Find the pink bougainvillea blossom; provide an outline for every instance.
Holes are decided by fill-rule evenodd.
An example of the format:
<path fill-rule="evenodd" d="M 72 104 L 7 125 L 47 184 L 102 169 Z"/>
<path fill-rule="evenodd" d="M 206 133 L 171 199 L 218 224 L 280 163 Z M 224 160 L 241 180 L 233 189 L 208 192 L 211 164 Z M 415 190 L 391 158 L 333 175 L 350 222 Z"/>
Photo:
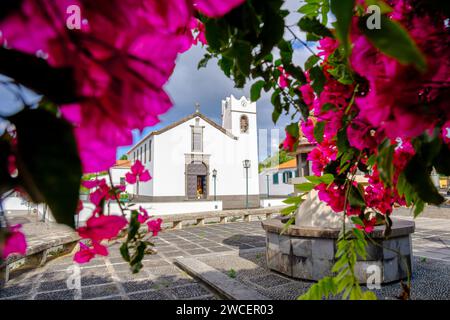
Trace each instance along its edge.
<path fill-rule="evenodd" d="M 228 0 L 224 1 L 216 0 L 194 0 L 194 8 L 199 11 L 208 16 L 213 17 L 218 17 L 223 15 L 243 3 L 246 0 Z"/>
<path fill-rule="evenodd" d="M 278 80 L 278 83 L 281 89 L 287 88 L 289 85 L 289 75 L 284 69 L 281 65 L 280 67 L 279 65 L 278 70 L 280 73 Z"/>
<path fill-rule="evenodd" d="M 363 230 L 367 233 L 369 233 L 373 232 L 374 228 L 376 224 L 377 221 L 378 220 L 374 217 L 369 220 L 365 219 L 363 219 L 364 226 L 363 226 L 356 224 L 356 226 L 358 229 Z"/>
<path fill-rule="evenodd" d="M 161 225 L 163 221 L 161 218 L 159 218 L 157 219 L 148 221 L 147 224 L 149 233 L 152 233 L 153 236 L 157 236 L 158 234 L 161 230 Z"/>
<path fill-rule="evenodd" d="M 325 37 L 319 41 L 319 46 L 317 47 L 319 51 L 318 55 L 324 57 L 325 61 L 339 46 L 339 42 L 337 40 L 327 37 Z"/>
<path fill-rule="evenodd" d="M 87 263 L 95 257 L 95 251 L 84 244 L 85 243 L 79 242 L 80 250 L 75 253 L 74 257 L 74 261 L 80 264 L 81 264 Z"/>
<path fill-rule="evenodd" d="M 286 136 L 283 142 L 283 149 L 287 151 L 292 152 L 294 149 L 296 142 L 297 144 L 297 139 L 291 135 L 286 130 Z"/>
<path fill-rule="evenodd" d="M 78 228 L 78 233 L 82 239 L 90 239 L 99 242 L 103 240 L 109 240 L 117 236 L 120 231 L 126 226 L 128 222 L 124 217 L 118 216 L 103 216 L 97 217 L 93 216 L 87 220 L 85 227 Z"/>
<path fill-rule="evenodd" d="M 130 184 L 134 184 L 138 182 L 145 182 L 150 180 L 151 178 L 149 171 L 145 169 L 145 168 L 139 160 L 136 160 L 135 164 L 131 167 L 131 172 L 126 173 L 125 177 L 126 181 Z"/>
<path fill-rule="evenodd" d="M 138 216 L 138 222 L 142 224 L 146 222 L 150 217 L 148 214 L 147 210 L 141 207 L 139 207 L 139 210 L 140 214 Z"/>
<path fill-rule="evenodd" d="M 347 134 L 350 145 L 354 147 L 359 150 L 362 150 L 366 148 L 371 149 L 375 148 L 377 145 L 377 141 L 375 140 L 374 133 L 371 126 L 365 121 L 361 120 L 354 119 L 351 123 L 347 128 Z"/>
<path fill-rule="evenodd" d="M 196 10 L 210 17 L 222 16 L 244 2 L 244 0 L 169 0 L 165 1 L 155 0 L 137 1 L 131 0 L 63 0 L 57 1 L 35 0 L 24 0 L 0 22 L 1 45 L 32 55 L 37 55 L 45 59 L 49 66 L 56 68 L 65 68 L 72 71 L 76 94 L 73 99 L 74 103 L 62 105 L 61 111 L 64 117 L 75 125 L 75 132 L 84 172 L 99 172 L 112 166 L 115 161 L 117 146 L 132 144 L 132 129 L 142 130 L 159 122 L 159 116 L 171 108 L 172 102 L 163 88 L 173 71 L 177 55 L 189 48 L 193 40 L 189 27 Z M 81 9 L 83 24 L 81 30 L 66 28 L 67 8 L 71 5 L 78 5 Z M 198 40 L 205 41 L 201 31 Z"/>
<path fill-rule="evenodd" d="M 356 26 L 352 28 L 352 41 L 354 46 L 350 60 L 353 69 L 368 81 L 368 89 L 366 94 L 356 97 L 355 101 L 360 110 L 360 116 L 364 118 L 374 127 L 384 130 L 389 137 L 394 139 L 398 137 L 406 139 L 416 137 L 436 125 L 435 119 L 447 120 L 450 115 L 448 107 L 448 100 L 450 96 L 450 69 L 448 48 L 450 43 L 444 23 L 435 23 L 435 18 L 424 15 L 419 16 L 407 15 L 403 12 L 396 14 L 396 10 L 405 10 L 405 6 L 395 6 L 393 15 L 403 24 L 407 25 L 409 33 L 426 59 L 427 67 L 425 72 L 417 71 L 414 66 L 402 64 L 393 58 L 385 55 L 378 51 L 356 27 L 357 18 L 354 22 Z"/>
<path fill-rule="evenodd" d="M 25 236 L 20 230 L 22 226 L 20 224 L 9 227 L 7 231 L 7 235 L 1 253 L 2 259 L 5 259 L 12 254 L 18 254 L 22 255 L 26 254 L 27 245 Z"/>
<path fill-rule="evenodd" d="M 443 125 L 441 134 L 443 139 L 445 143 L 450 144 L 450 120 Z"/>
<path fill-rule="evenodd" d="M 108 255 L 108 251 L 106 247 L 97 242 L 94 241 L 93 244 L 92 248 L 86 245 L 82 242 L 79 243 L 80 249 L 79 251 L 75 253 L 74 257 L 74 261 L 80 264 L 88 263 L 90 261 L 97 255 L 106 256 Z"/>
<path fill-rule="evenodd" d="M 204 45 L 208 45 L 207 41 L 205 31 L 206 33 L 205 25 L 199 20 L 195 18 L 194 17 L 191 21 L 190 28 L 195 34 L 192 41 L 193 44 L 196 45 L 200 42 Z"/>
<path fill-rule="evenodd" d="M 299 89 L 302 95 L 303 100 L 307 106 L 308 106 L 311 108 L 315 99 L 315 94 L 313 89 L 310 84 L 307 84 L 300 86 Z"/>

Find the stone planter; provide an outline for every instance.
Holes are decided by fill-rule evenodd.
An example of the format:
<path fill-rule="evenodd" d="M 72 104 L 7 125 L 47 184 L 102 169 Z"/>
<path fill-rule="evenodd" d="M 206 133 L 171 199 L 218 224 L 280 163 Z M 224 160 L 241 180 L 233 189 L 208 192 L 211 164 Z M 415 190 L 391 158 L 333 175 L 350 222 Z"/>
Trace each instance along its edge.
<path fill-rule="evenodd" d="M 292 226 L 281 236 L 283 225 L 281 218 L 264 220 L 261 224 L 266 232 L 266 252 L 267 264 L 270 269 L 284 274 L 294 278 L 316 281 L 324 277 L 332 275 L 331 270 L 335 262 L 336 244 L 340 229 L 333 228 Z M 373 274 L 373 269 L 368 269 L 369 266 L 377 266 L 381 272 L 381 283 L 388 283 L 408 278 L 405 262 L 411 271 L 412 249 L 411 235 L 414 231 L 415 225 L 412 221 L 393 219 L 392 233 L 388 239 L 384 239 L 384 226 L 377 226 L 372 234 L 372 238 L 383 247 L 368 242 L 367 253 L 367 260 L 360 260 L 356 262 L 355 271 L 360 283 L 366 283 L 368 278 Z M 394 252 L 388 249 L 393 249 L 400 252 L 404 259 Z"/>

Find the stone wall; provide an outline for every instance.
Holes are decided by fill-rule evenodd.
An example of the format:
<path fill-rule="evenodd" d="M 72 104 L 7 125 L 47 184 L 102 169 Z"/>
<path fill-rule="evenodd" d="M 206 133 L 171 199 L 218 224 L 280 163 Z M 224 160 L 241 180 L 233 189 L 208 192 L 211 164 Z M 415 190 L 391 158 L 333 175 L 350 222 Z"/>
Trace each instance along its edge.
<path fill-rule="evenodd" d="M 332 275 L 331 270 L 335 262 L 336 247 L 337 237 L 326 237 L 294 236 L 291 234 L 284 234 L 282 235 L 278 232 L 271 231 L 266 228 L 266 252 L 267 264 L 269 268 L 295 278 L 317 281 L 324 277 Z M 381 283 L 387 283 L 407 278 L 407 269 L 412 270 L 412 245 L 410 234 L 408 233 L 393 238 L 385 239 L 378 238 L 374 240 L 378 245 L 368 242 L 367 253 L 367 259 L 365 260 L 359 257 L 355 267 L 356 276 L 361 283 L 366 283 L 368 277 L 374 273 L 373 269 L 368 269 L 369 266 L 375 266 L 379 267 L 381 279 Z M 398 251 L 401 255 L 398 254 L 394 251 Z M 266 223 L 270 223 L 271 219 Z"/>

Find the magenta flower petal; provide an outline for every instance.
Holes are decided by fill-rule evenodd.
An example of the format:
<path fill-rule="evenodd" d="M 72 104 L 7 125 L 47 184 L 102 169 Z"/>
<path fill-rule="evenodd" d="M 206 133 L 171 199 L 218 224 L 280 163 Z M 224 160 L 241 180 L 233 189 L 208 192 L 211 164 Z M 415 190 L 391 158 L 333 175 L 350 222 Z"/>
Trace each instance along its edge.
<path fill-rule="evenodd" d="M 10 228 L 9 233 L 5 241 L 3 250 L 2 254 L 2 258 L 5 259 L 12 254 L 18 254 L 25 255 L 27 247 L 26 239 L 23 233 L 19 231 L 22 225 L 15 225 Z"/>
<path fill-rule="evenodd" d="M 84 243 L 80 242 L 79 245 L 80 245 L 80 249 L 79 251 L 75 253 L 74 258 L 73 260 L 78 263 L 81 264 L 87 263 L 92 259 L 95 257 L 95 253 L 87 246 Z"/>
<path fill-rule="evenodd" d="M 141 174 L 139 176 L 139 181 L 141 182 L 145 182 L 151 180 L 152 177 L 151 176 L 148 170 L 145 171 Z"/>
<path fill-rule="evenodd" d="M 92 217 L 88 219 L 86 227 L 82 227 L 77 230 L 81 238 L 90 239 L 98 242 L 105 239 L 111 239 L 117 236 L 118 233 L 126 226 L 128 222 L 124 217 L 118 216 L 102 216 L 98 217 Z"/>
<path fill-rule="evenodd" d="M 145 169 L 141 162 L 138 160 L 136 160 L 136 161 L 132 167 L 131 166 L 131 171 L 134 175 L 138 175 L 141 174 L 144 170 Z"/>
<path fill-rule="evenodd" d="M 147 222 L 148 230 L 148 231 L 153 233 L 153 236 L 157 236 L 158 234 L 161 230 L 162 219 L 158 218 L 158 219 Z"/>
<path fill-rule="evenodd" d="M 217 17 L 221 16 L 225 14 L 236 7 L 242 4 L 246 0 L 194 0 L 194 6 L 197 10 L 206 15 L 210 17 Z"/>
<path fill-rule="evenodd" d="M 137 181 L 136 175 L 135 175 L 131 173 L 126 173 L 125 178 L 126 182 L 130 184 L 135 184 Z"/>

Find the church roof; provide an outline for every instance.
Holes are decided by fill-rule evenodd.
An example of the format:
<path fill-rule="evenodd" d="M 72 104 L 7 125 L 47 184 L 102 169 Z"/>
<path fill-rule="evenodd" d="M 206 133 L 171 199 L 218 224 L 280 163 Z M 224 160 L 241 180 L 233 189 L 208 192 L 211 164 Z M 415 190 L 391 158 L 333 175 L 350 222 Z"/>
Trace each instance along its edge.
<path fill-rule="evenodd" d="M 207 117 L 197 110 L 193 113 L 167 126 L 159 130 L 151 132 L 138 141 L 128 152 L 129 153 L 142 143 L 143 140 L 145 140 L 150 137 L 155 135 L 159 135 L 172 129 L 183 123 L 192 119 L 198 117 L 202 119 L 209 124 L 226 135 L 233 139 L 237 140 L 238 138 L 212 120 Z"/>

